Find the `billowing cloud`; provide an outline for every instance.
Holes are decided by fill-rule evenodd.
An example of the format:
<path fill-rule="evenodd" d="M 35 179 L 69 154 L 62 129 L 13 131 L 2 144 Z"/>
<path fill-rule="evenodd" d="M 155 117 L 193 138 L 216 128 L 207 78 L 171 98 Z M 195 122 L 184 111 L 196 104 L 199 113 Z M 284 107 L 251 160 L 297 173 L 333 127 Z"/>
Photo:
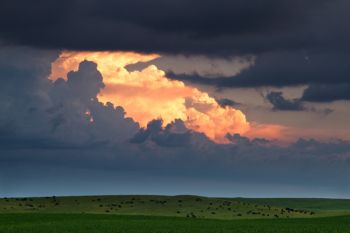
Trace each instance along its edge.
<path fill-rule="evenodd" d="M 129 64 L 150 61 L 160 56 L 155 54 L 146 54 L 118 52 L 65 52 L 58 55 L 53 52 L 40 51 L 33 55 L 30 49 L 23 49 L 29 57 L 20 61 L 14 56 L 21 51 L 14 49 L 5 49 L 4 53 L 8 59 L 3 59 L 2 65 L 7 72 L 3 74 L 3 78 L 9 81 L 1 86 L 3 95 L 0 101 L 2 113 L 0 117 L 2 130 L 11 131 L 14 126 L 21 135 L 39 135 L 43 138 L 54 135 L 62 139 L 71 138 L 78 141 L 95 140 L 105 141 L 126 140 L 138 131 L 138 127 L 147 127 L 148 122 L 157 119 L 162 119 L 163 128 L 177 120 L 181 120 L 187 129 L 203 133 L 212 140 L 221 143 L 230 143 L 225 134 L 238 134 L 251 138 L 260 137 L 276 141 L 291 142 L 301 136 L 309 138 L 314 137 L 325 139 L 332 137 L 348 138 L 348 133 L 334 130 L 328 133 L 318 129 L 293 128 L 281 125 L 271 124 L 260 124 L 256 122 L 248 122 L 244 113 L 236 108 L 229 100 L 216 100 L 204 92 L 178 81 L 167 79 L 163 71 L 152 65 L 140 71 L 129 71 L 124 68 Z M 91 65 L 75 74 L 79 69 L 79 64 L 86 59 L 96 61 L 95 68 Z M 82 135 L 68 136 L 63 133 L 70 133 L 69 127 L 90 129 L 89 134 L 84 130 L 75 130 Z M 118 125 L 129 125 L 123 120 L 126 116 L 131 125 L 126 127 L 124 135 L 118 135 Z M 51 81 L 47 79 L 51 72 Z M 93 127 L 94 136 L 90 133 Z M 50 60 L 55 62 L 50 66 Z M 94 123 L 87 124 L 86 120 Z M 14 83 L 23 83 L 20 86 Z M 79 120 L 75 123 L 72 119 Z M 75 72 L 68 74 L 71 70 Z M 71 80 L 66 78 L 72 76 Z M 20 126 L 15 126 L 20 122 Z"/>
<path fill-rule="evenodd" d="M 96 63 L 85 61 L 80 63 L 77 71 L 70 71 L 67 75 L 67 82 L 61 78 L 55 81 L 49 93 L 52 107 L 46 110 L 51 115 L 50 119 L 54 122 L 51 134 L 60 136 L 60 140 L 67 140 L 67 137 L 71 137 L 70 141 L 77 141 L 83 143 L 98 141 L 101 142 L 117 142 L 126 141 L 134 135 L 139 129 L 139 125 L 129 118 L 125 118 L 125 113 L 123 108 L 114 106 L 110 103 L 104 105 L 98 101 L 96 97 L 99 92 L 105 88 L 100 72 L 96 68 Z"/>
<path fill-rule="evenodd" d="M 229 143 L 226 134 L 238 134 L 252 138 L 261 137 L 279 141 L 290 142 L 301 136 L 308 137 L 315 137 L 320 133 L 314 129 L 304 130 L 302 134 L 298 130 L 283 125 L 269 124 L 261 124 L 257 122 L 249 122 L 243 112 L 227 101 L 217 101 L 207 93 L 177 80 L 168 79 L 164 71 L 150 63 L 160 56 L 156 54 L 140 54 L 132 52 L 95 52 L 63 51 L 52 64 L 51 80 L 55 80 L 59 77 L 66 78 L 67 73 L 78 68 L 80 62 L 87 60 L 92 61 L 97 64 L 97 68 L 102 76 L 105 87 L 98 92 L 97 97 L 99 101 L 105 104 L 109 102 L 117 106 L 122 106 L 127 116 L 139 123 L 141 127 L 146 127 L 149 122 L 155 119 L 162 119 L 163 127 L 177 119 L 183 121 L 186 127 L 197 132 L 203 133 L 212 140 L 218 143 Z M 303 109 L 303 103 L 298 100 L 289 100 L 278 98 L 279 93 L 271 99 L 276 107 L 290 110 Z M 151 64 L 142 70 L 130 71 L 125 67 L 142 62 Z M 311 108 L 307 110 L 317 112 Z"/>
<path fill-rule="evenodd" d="M 1 74 L 1 78 L 8 83 L 2 86 L 0 106 L 0 131 L 4 133 L 1 137 L 1 144 L 6 147 L 43 147 L 68 148 L 91 143 L 114 143 L 129 140 L 139 129 L 139 125 L 129 118 L 125 117 L 125 111 L 120 107 L 116 107 L 111 104 L 103 104 L 97 101 L 96 96 L 104 87 L 101 74 L 97 71 L 95 63 L 85 61 L 79 64 L 76 71 L 72 71 L 67 74 L 66 80 L 59 78 L 53 82 L 47 79 L 50 72 L 50 57 L 54 60 L 58 54 L 38 52 L 23 48 L 23 51 L 27 52 L 28 57 L 22 57 L 21 61 L 8 59 L 1 64 L 8 71 Z M 7 57 L 18 54 L 18 50 L 7 50 Z"/>
<path fill-rule="evenodd" d="M 110 102 L 117 106 L 122 106 L 125 110 L 127 115 L 135 120 L 144 128 L 153 119 L 161 118 L 164 126 L 177 119 L 183 120 L 187 128 L 204 133 L 210 138 L 215 141 L 221 143 L 228 142 L 225 137 L 226 133 L 238 133 L 243 134 L 251 130 L 245 116 L 241 111 L 229 106 L 221 107 L 217 101 L 206 93 L 190 86 L 186 86 L 183 82 L 174 80 L 167 79 L 164 72 L 153 65 L 151 65 L 140 71 L 133 71 L 129 72 L 125 67 L 127 65 L 152 60 L 159 55 L 145 55 L 133 53 L 113 52 L 63 52 L 57 60 L 52 63 L 52 72 L 50 79 L 55 80 L 61 76 L 65 77 L 68 72 L 72 70 L 76 70 L 78 65 L 81 61 L 88 60 L 95 62 L 97 65 L 97 69 L 101 72 L 105 86 L 98 94 L 98 100 L 104 103 Z"/>

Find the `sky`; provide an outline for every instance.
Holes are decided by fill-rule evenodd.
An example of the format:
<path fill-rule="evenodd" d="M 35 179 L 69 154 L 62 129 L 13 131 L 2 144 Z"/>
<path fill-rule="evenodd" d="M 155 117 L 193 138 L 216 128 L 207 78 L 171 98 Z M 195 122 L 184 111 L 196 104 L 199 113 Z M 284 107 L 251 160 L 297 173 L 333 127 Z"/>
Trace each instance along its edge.
<path fill-rule="evenodd" d="M 350 198 L 350 67 L 347 62 L 350 58 L 349 2 L 345 0 L 214 0 L 201 1 L 197 0 L 88 0 L 34 1 L 2 0 L 0 7 L 0 196 L 97 195 L 126 194 L 186 194 L 233 197 L 308 197 Z"/>

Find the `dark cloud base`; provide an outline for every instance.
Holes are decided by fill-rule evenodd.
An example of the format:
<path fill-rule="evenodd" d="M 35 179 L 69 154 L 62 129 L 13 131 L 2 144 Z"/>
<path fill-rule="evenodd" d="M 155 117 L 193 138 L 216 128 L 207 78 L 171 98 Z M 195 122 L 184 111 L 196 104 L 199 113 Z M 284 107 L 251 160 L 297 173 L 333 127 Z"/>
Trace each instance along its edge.
<path fill-rule="evenodd" d="M 267 0 L 263 3 L 258 0 L 251 0 L 247 1 L 239 0 L 230 1 L 226 0 L 214 1 L 187 0 L 167 1 L 158 0 L 154 1 L 120 0 L 115 1 L 105 0 L 93 0 L 83 1 L 77 0 L 47 1 L 37 0 L 29 2 L 25 2 L 18 0 L 3 0 L 0 6 L 0 37 L 3 42 L 7 43 L 57 49 L 90 50 L 133 50 L 145 52 L 196 53 L 217 55 L 222 54 L 229 55 L 233 53 L 257 53 L 275 50 L 313 49 L 317 50 L 323 47 L 337 47 L 341 45 L 334 43 L 334 38 L 339 37 L 338 42 L 348 38 L 348 34 L 343 31 L 345 24 L 339 24 L 340 20 L 347 16 L 346 12 L 339 10 L 349 6 L 347 1 L 339 1 L 321 0 L 317 1 L 287 0 Z M 326 19 L 322 17 L 325 13 L 330 14 L 331 19 Z M 323 35 L 323 30 L 330 30 L 331 34 Z"/>
<path fill-rule="evenodd" d="M 219 89 L 226 88 L 248 88 L 271 87 L 299 86 L 304 85 L 310 86 L 305 92 L 302 99 L 306 101 L 319 102 L 329 102 L 339 100 L 348 100 L 349 80 L 350 70 L 347 62 L 350 58 L 349 54 L 322 53 L 310 55 L 302 51 L 296 52 L 263 54 L 257 57 L 254 65 L 250 68 L 233 77 L 217 77 L 213 78 L 203 77 L 197 74 L 176 74 L 170 71 L 167 75 L 169 78 L 195 84 L 213 86 Z"/>
<path fill-rule="evenodd" d="M 282 92 L 270 92 L 264 97 L 273 105 L 272 110 L 281 111 L 301 111 L 306 110 L 306 109 L 303 104 L 303 103 L 300 99 L 296 99 L 290 100 L 284 98 Z"/>
<path fill-rule="evenodd" d="M 350 100 L 350 84 L 346 83 L 342 84 L 328 85 L 321 84 L 317 85 L 311 85 L 305 90 L 301 99 L 304 101 L 315 102 L 330 102 L 340 100 Z"/>

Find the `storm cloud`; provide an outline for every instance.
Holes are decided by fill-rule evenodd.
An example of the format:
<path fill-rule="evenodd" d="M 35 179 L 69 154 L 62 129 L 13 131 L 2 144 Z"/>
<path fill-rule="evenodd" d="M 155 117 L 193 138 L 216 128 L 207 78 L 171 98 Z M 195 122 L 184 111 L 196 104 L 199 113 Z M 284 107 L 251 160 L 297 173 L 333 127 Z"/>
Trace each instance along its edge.
<path fill-rule="evenodd" d="M 323 84 L 315 85 L 310 85 L 304 92 L 302 98 L 302 100 L 312 102 L 330 102 L 338 100 L 350 100 L 350 84 L 346 83 L 342 84 L 327 85 Z"/>
<path fill-rule="evenodd" d="M 297 52 L 266 53 L 257 57 L 253 66 L 232 77 L 222 77 L 218 76 L 214 78 L 205 77 L 198 74 L 177 74 L 170 71 L 168 75 L 171 78 L 189 82 L 215 86 L 221 88 L 229 87 L 233 88 L 246 87 L 274 87 L 293 86 L 313 84 L 335 84 L 348 83 L 348 77 L 350 70 L 347 61 L 350 58 L 348 53 L 340 54 L 327 52 L 314 54 L 308 53 L 304 51 L 295 51 Z"/>
<path fill-rule="evenodd" d="M 32 147 L 72 147 L 92 143 L 104 143 L 127 140 L 138 131 L 139 127 L 132 119 L 126 118 L 124 110 L 120 107 L 116 107 L 111 104 L 104 105 L 97 101 L 96 95 L 104 86 L 101 74 L 97 71 L 95 63 L 85 61 L 80 64 L 78 72 L 69 72 L 67 81 L 59 79 L 54 82 L 48 80 L 50 65 L 50 56 L 41 51 L 34 51 L 30 49 L 22 48 L 22 51 L 16 50 L 8 50 L 6 54 L 7 58 L 20 56 L 25 53 L 30 55 L 21 59 L 8 59 L 1 64 L 6 72 L 1 74 L 1 78 L 7 84 L 1 86 L 1 108 L 0 129 L 3 133 L 0 144 L 6 147 L 13 146 L 26 147 L 26 145 Z M 57 57 L 52 54 L 52 58 Z M 43 55 L 48 60 L 43 59 Z"/>
<path fill-rule="evenodd" d="M 16 0 L 0 2 L 0 42 L 5 45 L 22 45 L 42 48 L 80 50 L 112 50 L 133 51 L 171 55 L 154 62 L 161 66 L 165 64 L 168 77 L 179 80 L 222 88 L 253 87 L 279 87 L 305 85 L 311 85 L 304 99 L 317 102 L 312 92 L 321 85 L 349 85 L 350 70 L 347 62 L 350 58 L 348 42 L 350 38 L 348 25 L 350 4 L 345 0 L 296 1 L 286 0 L 268 0 L 263 2 L 256 0 L 243 1 L 239 0 L 204 1 L 194 0 L 164 1 L 160 0 L 152 1 L 120 0 L 114 1 L 80 0 L 46 1 L 38 0 L 27 2 Z M 344 95 L 332 95 L 322 88 L 322 102 L 347 99 Z M 232 69 L 232 58 L 245 58 L 254 56 L 254 63 L 247 62 Z M 191 61 L 193 70 L 175 64 L 173 55 L 182 56 L 181 61 Z"/>
<path fill-rule="evenodd" d="M 335 38 L 340 36 L 341 41 L 345 42 L 349 35 L 343 31 L 344 24 L 338 22 L 347 18 L 346 9 L 349 5 L 346 1 L 312 1 L 268 0 L 263 3 L 257 0 L 243 1 L 239 0 L 231 1 L 202 1 L 196 0 L 188 1 L 184 0 L 176 1 L 126 1 L 122 0 L 114 1 L 79 0 L 69 1 L 47 1 L 37 0 L 33 2 L 13 1 L 5 1 L 1 2 L 1 38 L 6 43 L 11 43 L 42 47 L 88 50 L 134 50 L 146 52 L 193 53 L 209 54 L 258 53 L 275 50 L 313 49 L 318 50 L 323 47 L 339 47 L 339 44 L 333 43 Z M 333 35 L 329 38 L 330 34 L 320 37 L 329 29 Z M 330 17 L 326 19 L 322 16 L 326 13 Z"/>

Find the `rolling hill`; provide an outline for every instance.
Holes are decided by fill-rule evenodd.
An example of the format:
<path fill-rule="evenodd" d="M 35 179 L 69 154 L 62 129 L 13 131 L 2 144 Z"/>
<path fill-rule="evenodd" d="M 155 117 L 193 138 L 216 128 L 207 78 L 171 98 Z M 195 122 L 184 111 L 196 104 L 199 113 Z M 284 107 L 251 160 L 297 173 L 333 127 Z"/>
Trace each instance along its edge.
<path fill-rule="evenodd" d="M 24 198 L 4 198 L 0 199 L 0 213 L 33 213 L 78 214 L 82 213 L 99 214 L 130 215 L 159 216 L 216 219 L 282 218 L 306 218 L 345 215 L 350 214 L 350 200 L 324 199 L 261 199 L 235 198 L 212 198 L 186 195 L 178 196 L 132 195 L 122 195 L 120 196 L 91 196 L 69 197 L 56 197 Z"/>

